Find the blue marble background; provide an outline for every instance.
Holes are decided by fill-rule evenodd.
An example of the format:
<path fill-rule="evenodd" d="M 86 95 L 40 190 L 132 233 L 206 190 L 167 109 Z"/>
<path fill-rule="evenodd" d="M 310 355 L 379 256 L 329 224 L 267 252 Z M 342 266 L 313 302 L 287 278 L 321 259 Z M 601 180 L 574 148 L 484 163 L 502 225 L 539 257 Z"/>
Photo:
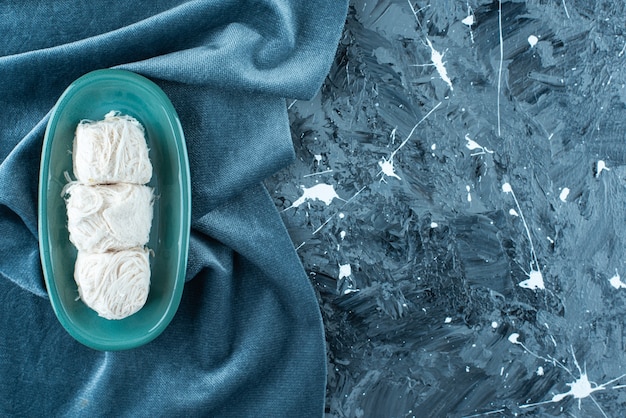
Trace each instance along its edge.
<path fill-rule="evenodd" d="M 330 75 L 318 97 L 308 102 L 288 101 L 297 163 L 266 181 L 317 293 L 326 329 L 328 357 L 327 417 L 623 416 L 626 403 L 626 265 L 623 259 L 626 247 L 626 1 L 551 0 L 505 1 L 459 1 L 354 0 Z"/>

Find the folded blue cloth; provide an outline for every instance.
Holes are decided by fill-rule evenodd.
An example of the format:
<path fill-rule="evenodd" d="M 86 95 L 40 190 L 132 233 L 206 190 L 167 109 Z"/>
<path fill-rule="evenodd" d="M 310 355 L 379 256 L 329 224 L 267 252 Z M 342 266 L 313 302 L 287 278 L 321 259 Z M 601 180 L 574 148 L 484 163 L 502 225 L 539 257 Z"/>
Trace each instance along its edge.
<path fill-rule="evenodd" d="M 150 416 L 287 417 L 322 416 L 326 371 L 323 328 L 316 299 L 274 205 L 261 182 L 267 176 L 289 163 L 294 158 L 284 98 L 310 98 L 319 88 L 330 67 L 347 11 L 345 0 L 290 2 L 278 0 L 252 1 L 85 1 L 38 2 L 10 2 L 0 5 L 0 92 L 0 404 L 0 416 Z M 92 70 L 113 67 L 130 70 L 151 78 L 167 93 L 179 114 L 186 137 L 192 180 L 192 231 L 186 283 L 180 308 L 170 326 L 155 340 L 140 348 L 117 352 L 97 352 L 78 343 L 63 329 L 53 313 L 43 282 L 37 243 L 37 183 L 42 141 L 49 112 L 64 89 L 75 79 Z"/>

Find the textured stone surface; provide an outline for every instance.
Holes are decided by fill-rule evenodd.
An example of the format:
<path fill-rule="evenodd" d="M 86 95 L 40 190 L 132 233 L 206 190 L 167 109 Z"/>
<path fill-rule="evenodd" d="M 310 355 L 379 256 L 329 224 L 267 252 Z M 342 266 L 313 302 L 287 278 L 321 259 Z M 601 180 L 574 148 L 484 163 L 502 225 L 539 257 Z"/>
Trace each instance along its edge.
<path fill-rule="evenodd" d="M 266 182 L 317 291 L 328 340 L 328 378 L 327 411 L 329 417 L 493 416 L 621 416 L 626 402 L 626 359 L 624 329 L 626 318 L 625 212 L 626 139 L 626 4 L 621 1 L 424 1 L 354 0 L 332 71 L 319 95 L 310 102 L 288 102 L 298 162 Z"/>

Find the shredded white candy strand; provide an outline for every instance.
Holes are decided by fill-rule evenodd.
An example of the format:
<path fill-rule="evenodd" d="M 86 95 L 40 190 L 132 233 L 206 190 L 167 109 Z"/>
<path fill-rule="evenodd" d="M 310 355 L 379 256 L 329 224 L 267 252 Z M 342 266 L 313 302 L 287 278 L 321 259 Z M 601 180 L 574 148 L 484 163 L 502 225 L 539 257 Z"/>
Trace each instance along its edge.
<path fill-rule="evenodd" d="M 82 121 L 76 128 L 73 151 L 73 164 L 74 174 L 80 182 L 87 184 L 101 184 L 123 182 L 139 184 L 144 184 L 149 182 L 152 175 L 152 166 L 149 160 L 144 128 L 137 120 L 129 116 L 112 111 L 106 114 L 104 120 L 96 121 Z"/>
<path fill-rule="evenodd" d="M 78 286 L 79 295 L 85 304 L 96 311 L 100 316 L 109 319 L 122 319 L 135 313 L 143 307 L 147 300 L 150 284 L 150 271 L 148 250 L 141 248 L 100 254 L 92 254 L 79 251 L 76 262 L 75 271 L 75 280 Z"/>
<path fill-rule="evenodd" d="M 146 186 L 122 183 L 106 185 L 89 186 L 75 183 L 68 186 L 66 192 L 69 196 L 66 201 L 70 239 L 79 251 L 94 252 L 98 253 L 144 246 L 148 243 L 152 220 L 153 190 Z"/>

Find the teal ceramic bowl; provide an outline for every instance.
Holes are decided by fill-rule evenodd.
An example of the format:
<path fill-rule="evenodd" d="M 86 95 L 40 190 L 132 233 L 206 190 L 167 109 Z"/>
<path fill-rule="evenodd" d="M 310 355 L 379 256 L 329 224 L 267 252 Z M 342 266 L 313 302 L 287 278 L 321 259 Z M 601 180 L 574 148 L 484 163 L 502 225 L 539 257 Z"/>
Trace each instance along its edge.
<path fill-rule="evenodd" d="M 138 347 L 156 338 L 168 325 L 178 309 L 184 285 L 189 241 L 191 203 L 189 166 L 184 137 L 180 122 L 173 106 L 162 90 L 150 80 L 131 72 L 120 70 L 99 70 L 84 75 L 69 86 L 59 99 L 51 114 L 44 138 L 40 170 L 38 211 L 40 252 L 46 286 L 54 312 L 62 325 L 76 340 L 92 348 L 100 350 L 120 350 Z M 144 126 L 154 174 L 149 186 L 154 187 L 155 197 L 153 222 L 148 247 L 155 253 L 150 257 L 151 271 L 151 286 L 146 304 L 140 311 L 122 320 L 108 320 L 100 317 L 80 300 L 73 274 L 77 251 L 69 240 L 66 209 L 62 190 L 67 182 L 65 172 L 73 177 L 71 150 L 76 126 L 82 119 L 99 120 L 112 109 L 134 117 Z"/>

